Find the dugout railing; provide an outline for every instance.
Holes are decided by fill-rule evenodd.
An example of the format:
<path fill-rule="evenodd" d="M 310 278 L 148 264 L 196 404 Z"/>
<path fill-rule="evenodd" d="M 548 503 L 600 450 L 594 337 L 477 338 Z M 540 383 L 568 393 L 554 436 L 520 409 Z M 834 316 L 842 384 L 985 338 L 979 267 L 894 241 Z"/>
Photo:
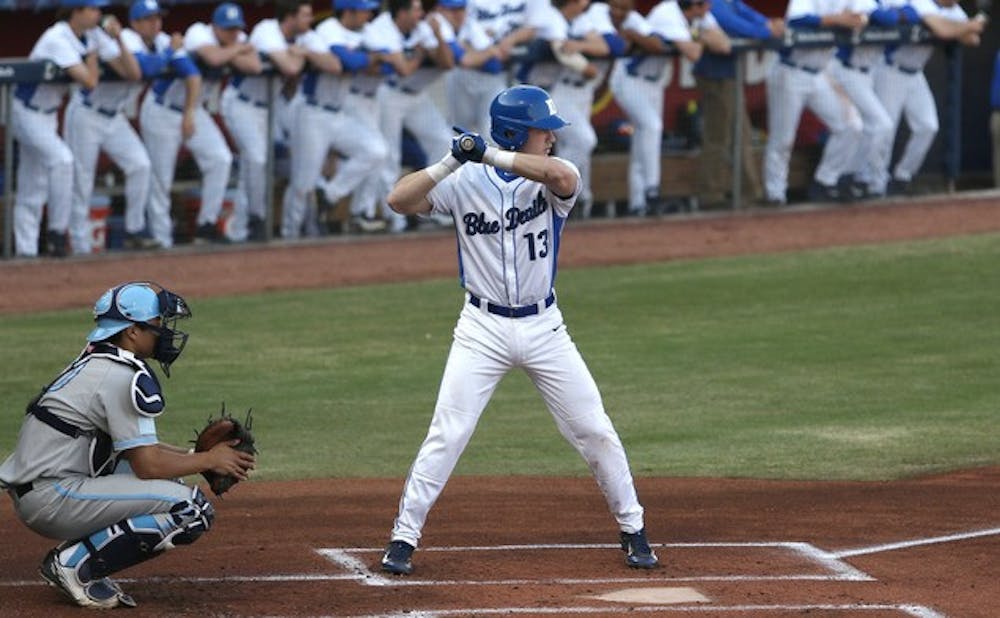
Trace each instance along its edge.
<path fill-rule="evenodd" d="M 954 188 L 960 165 L 960 103 L 962 80 L 962 47 L 954 42 L 937 40 L 929 30 L 918 24 L 887 28 L 870 27 L 859 31 L 839 29 L 801 30 L 788 29 L 783 38 L 767 40 L 732 39 L 732 48 L 736 61 L 736 77 L 732 94 L 735 110 L 744 108 L 745 54 L 750 51 L 777 50 L 788 47 L 823 47 L 845 43 L 856 45 L 879 45 L 919 43 L 935 43 L 944 49 L 947 60 L 944 107 L 939 113 L 944 144 L 944 175 L 950 189 Z M 4 129 L 3 186 L 3 258 L 11 258 L 13 251 L 13 219 L 15 184 L 13 133 L 10 129 L 11 100 L 16 84 L 67 81 L 67 77 L 54 63 L 47 61 L 32 61 L 22 58 L 0 58 L 0 122 Z M 732 180 L 730 206 L 737 209 L 743 205 L 742 190 L 742 114 L 737 114 L 732 133 L 730 156 Z M 274 148 L 268 148 L 266 194 L 266 239 L 271 241 L 275 219 L 274 204 Z M 274 108 L 272 98 L 273 88 L 268 87 L 268 143 L 273 145 L 272 124 Z M 276 77 L 265 58 L 264 74 L 270 82 Z M 119 79 L 114 72 L 102 69 L 102 79 Z M 551 62 L 555 59 L 535 56 L 535 62 Z M 677 56 L 677 51 L 669 48 L 665 55 Z"/>

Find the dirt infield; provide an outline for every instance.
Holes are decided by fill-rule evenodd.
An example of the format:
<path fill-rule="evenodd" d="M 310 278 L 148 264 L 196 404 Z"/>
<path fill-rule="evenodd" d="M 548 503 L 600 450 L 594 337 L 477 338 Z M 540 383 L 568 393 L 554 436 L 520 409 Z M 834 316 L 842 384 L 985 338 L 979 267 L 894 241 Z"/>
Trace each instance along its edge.
<path fill-rule="evenodd" d="M 739 617 L 749 616 L 992 617 L 1000 614 L 1000 467 L 888 483 L 792 482 L 718 479 L 641 478 L 636 481 L 663 567 L 647 573 L 625 568 L 612 521 L 592 479 L 458 477 L 452 480 L 429 519 L 422 548 L 415 554 L 416 573 L 408 578 L 382 577 L 376 566 L 395 512 L 402 479 L 335 480 L 245 483 L 218 504 L 217 526 L 193 547 L 180 549 L 122 574 L 121 583 L 140 603 L 133 616 L 396 616 L 565 615 L 614 616 L 626 613 Z M 0 262 L 0 313 L 87 306 L 109 285 L 128 278 L 153 278 L 191 297 L 455 275 L 454 238 L 446 232 L 404 238 L 339 239 L 309 244 L 215 251 L 179 250 L 168 255 L 110 256 L 94 260 Z M 566 232 L 561 264 L 567 267 L 760 252 L 1000 231 L 1000 205 L 991 194 L 860 207 L 710 215 L 655 221 L 573 221 Z M 8 499 L 0 507 L 0 617 L 81 615 L 37 577 L 37 565 L 52 543 L 29 532 L 15 519 Z M 627 600 L 608 600 L 615 592 Z"/>

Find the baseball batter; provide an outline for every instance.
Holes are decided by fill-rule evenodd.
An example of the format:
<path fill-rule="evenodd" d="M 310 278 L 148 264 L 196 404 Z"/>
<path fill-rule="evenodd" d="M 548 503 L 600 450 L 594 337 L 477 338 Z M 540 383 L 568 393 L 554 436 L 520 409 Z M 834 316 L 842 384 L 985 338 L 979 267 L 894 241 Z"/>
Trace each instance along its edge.
<path fill-rule="evenodd" d="M 19 83 L 15 88 L 10 111 L 13 134 L 19 146 L 19 157 L 13 219 L 16 256 L 37 257 L 43 208 L 47 203 L 48 229 L 46 235 L 47 253 L 57 257 L 67 256 L 67 232 L 71 215 L 73 195 L 73 153 L 59 136 L 57 112 L 69 87 L 64 82 Z M 36 61 L 46 60 L 54 62 L 76 83 L 85 88 L 93 88 L 98 84 L 97 28 L 103 6 L 108 4 L 107 0 L 61 0 L 60 7 L 69 11 L 67 18 L 59 21 L 44 32 L 30 52 L 29 59 Z"/>
<path fill-rule="evenodd" d="M 125 217 L 127 241 L 131 247 L 138 248 L 138 239 L 145 226 L 144 213 L 148 196 L 151 165 L 143 144 L 122 109 L 136 97 L 144 85 L 140 80 L 144 75 L 133 49 L 134 41 L 113 15 L 103 19 L 103 29 L 91 31 L 97 36 L 99 59 L 113 68 L 122 80 L 99 83 L 94 89 L 81 88 L 74 92 L 64 114 L 63 135 L 75 159 L 73 202 L 70 221 L 70 243 L 75 254 L 90 254 L 92 247 L 89 211 L 99 153 L 103 149 L 125 174 Z M 130 14 L 139 3 L 130 8 Z"/>
<path fill-rule="evenodd" d="M 569 334 L 556 301 L 554 286 L 562 229 L 581 191 L 580 175 L 572 163 L 549 155 L 556 140 L 554 131 L 565 126 L 547 92 L 534 86 L 517 86 L 498 93 L 491 106 L 492 138 L 500 148 L 488 147 L 480 135 L 468 132 L 453 140 L 451 152 L 438 163 L 403 177 L 388 196 L 391 207 L 403 214 L 439 213 L 453 216 L 457 230 L 460 280 L 467 297 L 456 327 L 430 427 L 404 485 L 398 513 L 382 563 L 383 571 L 408 575 L 413 569 L 411 558 L 428 513 L 442 491 L 493 392 L 506 372 L 521 366 L 539 390 L 560 431 L 588 463 L 621 530 L 621 542 L 629 567 L 653 568 L 659 563 L 646 538 L 643 517 L 624 448 L 603 406 L 596 383 Z"/>
<path fill-rule="evenodd" d="M 633 215 L 643 215 L 660 209 L 661 156 L 663 133 L 664 88 L 671 75 L 667 68 L 674 61 L 673 57 L 662 55 L 666 50 L 665 42 L 672 43 L 683 56 L 694 62 L 700 58 L 703 51 L 702 45 L 691 38 L 691 27 L 675 0 L 666 0 L 654 6 L 645 20 L 632 11 L 622 27 L 637 32 L 641 38 L 634 39 L 642 51 L 660 54 L 651 56 L 640 54 L 616 61 L 609 83 L 616 100 L 626 113 L 634 130 L 630 144 L 629 179 L 629 212 Z"/>
<path fill-rule="evenodd" d="M 808 106 L 829 129 L 830 134 L 810 188 L 810 199 L 826 201 L 843 199 L 837 185 L 841 176 L 851 170 L 854 155 L 860 143 L 862 127 L 860 117 L 848 99 L 838 94 L 826 70 L 836 48 L 831 47 L 794 47 L 782 49 L 767 78 L 768 129 L 769 133 L 764 159 L 765 190 L 767 202 L 785 204 L 789 163 L 799 121 L 804 108 Z M 867 14 L 853 8 L 853 0 L 791 0 L 786 11 L 786 22 L 790 28 L 812 30 L 822 27 L 861 29 L 867 24 Z"/>
<path fill-rule="evenodd" d="M 879 66 L 875 83 L 875 92 L 887 112 L 892 124 L 892 137 L 896 134 L 901 120 L 904 116 L 911 133 L 890 177 L 889 172 L 892 155 L 892 138 L 880 145 L 882 149 L 876 155 L 873 173 L 875 187 L 883 192 L 905 193 L 921 167 L 939 128 L 936 102 L 922 70 L 935 49 L 931 43 L 915 45 L 911 44 L 886 49 L 886 63 Z M 985 23 L 985 17 L 980 15 L 971 21 L 956 0 L 885 0 L 886 8 L 898 10 L 902 20 L 910 23 L 921 22 L 939 39 L 956 40 L 964 45 L 978 46 Z"/>
<path fill-rule="evenodd" d="M 184 298 L 148 282 L 129 282 L 108 290 L 94 304 L 95 325 L 81 354 L 29 403 L 14 451 L 0 466 L 0 487 L 8 491 L 19 519 L 35 532 L 62 542 L 45 556 L 40 568 L 42 577 L 82 607 L 103 609 L 137 604 L 108 576 L 176 547 L 194 542 L 213 525 L 214 509 L 197 486 L 185 486 L 178 478 L 211 469 L 244 480 L 256 460 L 222 442 L 210 451 L 196 453 L 158 441 L 156 422 L 166 406 L 160 383 L 147 359 L 157 359 L 166 374 L 183 349 L 188 335 L 176 329 L 177 320 L 191 316 Z"/>

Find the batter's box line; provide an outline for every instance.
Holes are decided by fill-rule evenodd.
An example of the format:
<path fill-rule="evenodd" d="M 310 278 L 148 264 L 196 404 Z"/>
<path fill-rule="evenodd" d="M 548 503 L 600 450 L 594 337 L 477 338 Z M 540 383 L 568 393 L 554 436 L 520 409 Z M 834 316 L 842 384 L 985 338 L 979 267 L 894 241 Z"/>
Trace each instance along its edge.
<path fill-rule="evenodd" d="M 602 578 L 556 578 L 541 580 L 510 579 L 504 580 L 422 580 L 411 578 L 388 577 L 372 572 L 365 563 L 353 554 L 381 552 L 383 548 L 321 548 L 314 550 L 326 559 L 351 573 L 350 577 L 368 586 L 442 586 L 550 584 L 561 585 L 625 583 L 643 582 L 720 581 L 734 582 L 741 581 L 783 581 L 787 580 L 818 581 L 877 581 L 873 577 L 846 563 L 835 555 L 803 542 L 707 542 L 703 543 L 666 543 L 653 545 L 662 548 L 776 548 L 785 549 L 824 569 L 827 574 L 751 575 L 709 575 L 682 577 Z M 563 550 L 621 549 L 618 544 L 524 544 L 518 545 L 429 547 L 421 550 L 428 552 L 459 552 Z"/>
<path fill-rule="evenodd" d="M 362 616 L 358 618 L 440 618 L 448 616 L 477 616 L 526 614 L 530 615 L 551 614 L 570 615 L 581 614 L 681 613 L 744 613 L 773 615 L 780 613 L 798 613 L 820 611 L 846 612 L 851 615 L 861 612 L 898 612 L 916 618 L 945 618 L 945 616 L 926 606 L 909 604 L 791 604 L 787 605 L 745 605 L 723 606 L 682 605 L 674 606 L 658 605 L 654 606 L 606 607 L 528 607 L 482 608 L 435 610 L 423 610 L 401 613 Z"/>

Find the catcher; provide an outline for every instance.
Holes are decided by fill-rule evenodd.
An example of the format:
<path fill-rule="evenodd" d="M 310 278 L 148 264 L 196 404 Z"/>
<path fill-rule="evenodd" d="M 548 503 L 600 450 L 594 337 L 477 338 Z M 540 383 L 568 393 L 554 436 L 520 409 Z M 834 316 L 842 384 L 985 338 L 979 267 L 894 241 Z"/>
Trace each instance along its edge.
<path fill-rule="evenodd" d="M 14 452 L 0 466 L 0 486 L 10 493 L 18 517 L 30 528 L 43 536 L 64 541 L 46 555 L 39 569 L 43 578 L 85 608 L 133 607 L 137 603 L 107 576 L 156 556 L 173 547 L 192 543 L 213 525 L 214 510 L 199 487 L 182 484 L 180 477 L 208 471 L 236 482 L 246 479 L 255 462 L 252 437 L 247 433 L 243 442 L 220 431 L 227 439 L 199 452 L 159 442 L 155 422 L 164 410 L 165 401 L 158 378 L 145 359 L 156 359 L 168 378 L 170 365 L 179 357 L 188 335 L 176 329 L 178 320 L 192 315 L 183 298 L 151 282 L 129 282 L 106 291 L 94 306 L 95 326 L 82 353 L 29 403 Z"/>

